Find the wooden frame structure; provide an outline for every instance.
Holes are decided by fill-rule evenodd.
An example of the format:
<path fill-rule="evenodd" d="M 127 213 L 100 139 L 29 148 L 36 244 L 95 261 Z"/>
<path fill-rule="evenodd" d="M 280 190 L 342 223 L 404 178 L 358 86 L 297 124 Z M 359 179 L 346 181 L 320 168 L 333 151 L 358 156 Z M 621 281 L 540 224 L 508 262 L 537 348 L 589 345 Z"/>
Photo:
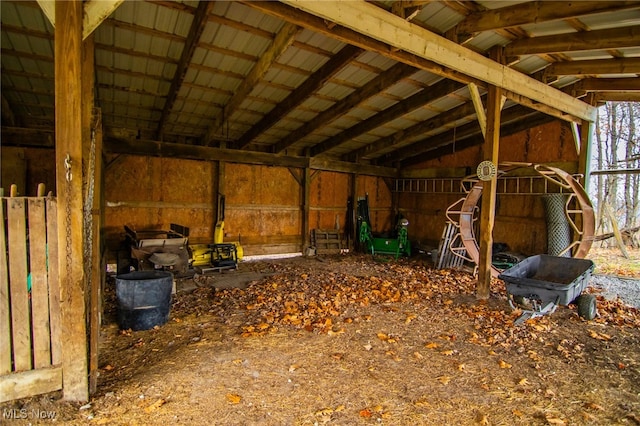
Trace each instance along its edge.
<path fill-rule="evenodd" d="M 50 129 L 24 129 L 5 94 L 2 99 L 3 134 L 19 135 L 25 145 L 55 147 L 60 296 L 60 323 L 65 340 L 54 375 L 60 375 L 66 400 L 85 401 L 96 384 L 101 268 L 100 244 L 101 194 L 91 192 L 100 186 L 102 153 L 174 157 L 218 161 L 218 194 L 225 191 L 225 162 L 288 167 L 301 188 L 301 230 L 306 245 L 309 238 L 310 186 L 317 170 L 350 173 L 351 195 L 357 195 L 357 175 L 372 175 L 384 178 L 401 178 L 402 166 L 411 166 L 449 152 L 451 144 L 463 137 L 462 146 L 483 145 L 483 158 L 497 165 L 500 134 L 510 131 L 500 126 L 518 114 L 537 122 L 551 118 L 575 123 L 580 172 L 588 176 L 589 136 L 597 102 L 606 99 L 638 99 L 638 78 L 600 80 L 589 76 L 603 72 L 637 74 L 640 66 L 637 58 L 615 58 L 606 62 L 559 60 L 534 75 L 527 75 L 509 66 L 521 55 L 542 54 L 556 60 L 565 51 L 635 47 L 640 45 L 638 26 L 578 32 L 575 36 L 528 36 L 495 49 L 491 58 L 464 46 L 466 40 L 483 31 L 518 34 L 516 27 L 529 23 L 572 19 L 579 15 L 638 9 L 634 2 L 587 2 L 559 8 L 538 1 L 491 10 L 471 10 L 455 1 L 446 3 L 467 17 L 441 35 L 413 22 L 426 2 L 396 2 L 389 8 L 363 0 L 332 3 L 331 7 L 320 1 L 239 2 L 242 6 L 280 20 L 272 32 L 213 13 L 216 3 L 201 1 L 197 7 L 173 2 L 148 2 L 192 16 L 186 36 L 165 33 L 108 18 L 124 0 L 55 1 L 37 0 L 54 29 L 55 107 L 55 133 Z M 94 41 L 92 33 L 106 20 L 115 27 L 184 44 L 179 58 L 136 52 L 133 57 L 164 62 L 175 69 L 171 77 L 150 76 L 131 70 L 118 70 L 122 75 L 168 83 L 152 134 L 106 138 L 103 146 L 99 114 L 95 109 L 97 48 L 117 55 L 128 54 L 122 47 Z M 369 52 L 396 62 L 359 86 L 350 81 L 352 92 L 297 126 L 285 129 L 289 131 L 269 146 L 255 145 L 260 136 L 314 95 L 358 57 Z M 415 72 L 425 72 L 444 79 L 428 85 L 374 115 L 319 142 L 305 145 L 304 139 Z M 239 122 L 244 132 L 234 140 L 221 134 L 231 117 L 244 114 L 241 105 L 273 67 L 309 77 L 282 96 L 253 123 Z M 223 93 L 227 97 L 207 119 L 197 145 L 184 134 L 169 142 L 169 123 L 179 104 L 187 102 L 181 91 L 184 87 Z M 199 48 L 247 62 L 244 71 L 215 70 L 224 78 L 240 80 L 232 89 L 213 89 L 187 81 L 188 70 L 210 71 L 207 66 L 193 61 Z M 481 247 L 477 297 L 487 299 L 490 285 L 490 255 L 496 187 L 495 177 L 484 184 Z M 211 23 L 244 31 L 262 38 L 266 47 L 258 57 L 201 41 L 202 34 Z M 337 43 L 333 51 L 304 44 L 305 50 L 330 57 L 323 65 L 309 72 L 277 61 L 289 48 L 303 44 L 297 38 L 307 30 Z M 353 150 L 339 150 L 360 136 L 422 108 L 439 113 L 364 145 L 353 144 Z M 443 111 L 428 104 L 466 89 L 470 99 Z M 567 75 L 586 77 L 563 90 L 549 86 L 548 82 Z M 7 28 L 14 33 L 46 40 L 51 37 L 47 31 L 15 27 Z M 46 62 L 52 58 L 15 50 L 9 55 Z M 206 109 L 212 103 L 196 100 L 193 104 Z M 519 105 L 502 112 L 506 100 Z M 94 249 L 90 259 L 85 259 L 86 244 Z M 285 84 L 275 82 L 269 89 L 284 90 Z M 109 66 L 97 65 L 98 71 L 107 73 Z M 372 70 L 376 67 L 360 62 L 362 69 Z M 107 90 L 137 91 L 113 86 Z M 87 316 L 91 338 L 87 343 Z M 21 74 L 8 68 L 7 75 Z M 467 124 L 458 128 L 456 123 L 467 120 Z M 32 72 L 27 78 L 43 78 Z M 587 102 L 578 99 L 588 93 Z M 340 155 L 326 155 L 337 149 Z"/>

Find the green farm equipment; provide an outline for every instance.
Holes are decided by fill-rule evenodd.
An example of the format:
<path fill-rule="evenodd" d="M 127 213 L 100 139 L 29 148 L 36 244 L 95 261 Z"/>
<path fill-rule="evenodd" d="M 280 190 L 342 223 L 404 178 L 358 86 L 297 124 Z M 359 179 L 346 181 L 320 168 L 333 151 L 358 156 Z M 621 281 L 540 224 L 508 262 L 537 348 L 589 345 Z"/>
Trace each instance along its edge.
<path fill-rule="evenodd" d="M 368 196 L 358 198 L 357 207 L 357 221 L 358 237 L 361 250 L 374 255 L 379 254 L 394 255 L 396 259 L 401 255 L 407 256 L 411 256 L 411 245 L 408 238 L 408 219 L 401 217 L 399 218 L 392 233 L 388 236 L 373 236 L 369 214 Z"/>

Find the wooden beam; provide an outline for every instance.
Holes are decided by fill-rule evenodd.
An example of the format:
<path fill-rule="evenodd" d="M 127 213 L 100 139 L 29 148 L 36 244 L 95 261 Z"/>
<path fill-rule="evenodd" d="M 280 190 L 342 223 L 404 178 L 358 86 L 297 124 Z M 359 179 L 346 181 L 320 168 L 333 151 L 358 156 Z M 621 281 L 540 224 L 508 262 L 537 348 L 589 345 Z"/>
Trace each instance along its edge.
<path fill-rule="evenodd" d="M 469 15 L 461 22 L 456 27 L 458 34 L 472 34 L 484 31 L 514 27 L 534 23 L 539 23 L 599 13 L 623 10 L 638 7 L 638 3 L 633 1 L 609 1 L 605 2 L 597 1 L 561 2 L 537 1 L 531 1 L 526 3 L 478 12 Z"/>
<path fill-rule="evenodd" d="M 456 153 L 471 147 L 480 145 L 484 143 L 484 138 L 477 123 L 472 123 L 459 129 L 457 132 L 449 131 L 419 142 L 413 145 L 426 147 L 421 150 L 412 156 L 408 156 L 400 162 L 402 168 L 418 164 L 435 159 L 439 158 L 443 156 Z M 516 122 L 502 125 L 500 131 L 501 137 L 506 137 L 525 130 L 554 121 L 553 117 L 533 111 L 528 114 L 522 115 L 522 119 Z M 503 114 L 503 123 L 507 122 L 504 115 L 509 113 Z"/>
<path fill-rule="evenodd" d="M 60 366 L 12 373 L 8 375 L 0 376 L 0 403 L 19 399 L 32 397 L 36 395 L 53 392 L 61 389 L 63 380 L 62 368 Z"/>
<path fill-rule="evenodd" d="M 398 176 L 398 171 L 396 168 L 348 162 L 319 158 L 310 158 L 309 168 L 320 170 L 348 173 L 354 173 L 360 175 L 368 175 L 382 177 L 389 177 L 394 178 Z"/>
<path fill-rule="evenodd" d="M 157 138 L 162 139 L 163 132 L 183 81 L 199 40 L 206 25 L 208 17 L 215 3 L 214 1 L 200 1 L 192 20 L 188 35 L 186 40 L 173 78 L 168 92 L 159 122 L 157 132 Z"/>
<path fill-rule="evenodd" d="M 256 124 L 241 136 L 235 145 L 239 149 L 245 148 L 254 139 L 260 134 L 287 115 L 287 113 L 303 102 L 316 91 L 320 88 L 333 76 L 364 51 L 362 49 L 348 44 L 332 57 L 280 103 L 275 107 Z"/>
<path fill-rule="evenodd" d="M 82 40 L 86 39 L 110 14 L 114 12 L 117 7 L 125 0 L 89 0 L 84 2 L 84 8 L 82 28 Z M 55 0 L 37 0 L 38 3 L 51 24 L 55 28 L 56 24 L 55 9 Z"/>
<path fill-rule="evenodd" d="M 364 120 L 336 135 L 312 147 L 311 152 L 312 157 L 326 152 L 341 145 L 358 136 L 383 125 L 414 110 L 419 108 L 435 100 L 448 95 L 464 86 L 460 83 L 445 79 L 428 87 L 413 95 L 399 102 L 379 113 L 369 118 Z M 348 160 L 350 156 L 348 154 L 342 157 L 344 160 Z"/>
<path fill-rule="evenodd" d="M 478 87 L 473 83 L 469 83 L 468 86 L 471 97 L 471 99 L 475 109 L 477 118 L 483 135 L 486 135 L 486 124 L 487 120 L 485 111 L 484 107 Z"/>
<path fill-rule="evenodd" d="M 482 201 L 482 207 L 480 213 L 480 227 L 478 273 L 478 283 L 476 294 L 478 299 L 485 300 L 489 298 L 492 273 L 492 258 L 493 230 L 495 219 L 497 183 L 497 174 L 490 179 L 483 182 Z M 499 151 L 501 104 L 501 93 L 500 88 L 491 85 L 488 90 L 487 101 L 487 123 L 485 139 L 483 150 L 483 159 L 490 162 L 497 167 L 499 163 Z"/>
<path fill-rule="evenodd" d="M 640 46 L 640 25 L 636 25 L 627 27 L 590 31 L 583 31 L 565 34 L 535 37 L 516 40 L 505 46 L 505 56 L 514 56 L 538 54 L 546 54 L 577 51 L 597 50 L 616 49 L 624 47 L 633 47 Z"/>
<path fill-rule="evenodd" d="M 55 26 L 55 0 L 37 0 L 38 4 L 49 21 L 54 28 Z"/>
<path fill-rule="evenodd" d="M 77 213 L 83 211 L 82 176 L 82 107 L 81 68 L 82 20 L 83 10 L 81 1 L 55 2 L 56 29 L 55 34 L 55 68 L 56 82 L 55 87 L 56 119 L 56 179 L 58 210 L 58 223 L 59 277 L 61 289 L 61 310 L 62 334 L 65 340 L 62 349 L 63 392 L 65 400 L 88 401 L 87 352 L 85 290 L 83 267 L 84 263 L 83 243 L 84 233 L 82 215 Z"/>
<path fill-rule="evenodd" d="M 433 131 L 447 125 L 451 122 L 460 120 L 465 118 L 469 118 L 475 114 L 475 109 L 472 102 L 468 102 L 463 104 L 442 113 L 430 119 L 426 120 L 408 128 L 382 138 L 376 141 L 350 153 L 348 158 L 357 159 L 370 158 L 382 150 L 386 150 L 404 142 L 408 139 Z M 409 146 L 400 148 L 395 150 L 385 158 L 387 164 L 393 164 L 393 162 L 412 155 L 416 155 L 414 143 Z"/>
<path fill-rule="evenodd" d="M 418 71 L 414 67 L 399 62 L 380 74 L 375 78 L 340 101 L 331 107 L 320 113 L 306 124 L 297 129 L 278 142 L 274 148 L 274 153 L 280 153 L 282 152 L 313 131 L 339 117 L 369 98 L 385 90 L 390 86 Z"/>
<path fill-rule="evenodd" d="M 599 103 L 608 101 L 617 102 L 640 102 L 640 92 L 594 92 L 594 99 L 596 103 Z"/>
<path fill-rule="evenodd" d="M 576 84 L 573 90 L 575 91 L 596 92 L 602 91 L 611 92 L 640 92 L 640 79 L 636 77 L 631 78 L 606 78 L 602 79 L 596 78 L 587 78 L 582 80 Z"/>
<path fill-rule="evenodd" d="M 113 13 L 124 0 L 90 0 L 84 2 L 84 18 L 83 22 L 82 35 L 83 40 L 87 38 L 107 17 Z"/>
<path fill-rule="evenodd" d="M 544 72 L 545 76 L 554 76 L 573 75 L 577 76 L 584 75 L 624 74 L 640 74 L 640 58 L 611 58 L 613 59 L 582 60 L 559 62 L 554 63 L 547 67 Z"/>
<path fill-rule="evenodd" d="M 517 71 L 507 67 L 429 31 L 413 25 L 396 16 L 363 1 L 336 2 L 327 8 L 324 2 L 281 0 L 285 3 L 309 13 L 353 30 L 368 38 L 373 38 L 408 54 L 432 61 L 472 78 L 505 89 L 532 100 L 532 105 L 542 104 L 552 109 L 558 110 L 566 114 L 565 118 L 574 121 L 585 119 L 591 121 L 595 119 L 595 108 L 558 90 L 533 79 Z M 413 62 L 393 49 L 380 49 L 378 53 L 396 60 Z M 333 37 L 339 38 L 330 31 L 316 27 L 311 23 L 304 24 Z M 357 45 L 362 45 L 362 39 L 349 41 Z"/>
<path fill-rule="evenodd" d="M 301 168 L 309 167 L 313 169 L 354 173 L 377 176 L 393 176 L 397 175 L 397 170 L 393 168 L 345 162 L 341 161 L 312 159 L 305 157 L 297 157 L 250 151 L 199 146 L 188 144 L 182 144 L 145 140 L 138 140 L 116 139 L 111 138 L 104 141 L 104 148 L 106 153 L 166 157 L 209 161 L 224 161 L 232 163 Z"/>
<path fill-rule="evenodd" d="M 225 120 L 232 116 L 236 110 L 266 73 L 272 65 L 280 56 L 293 42 L 295 37 L 301 29 L 297 25 L 289 23 L 285 23 L 276 36 L 272 44 L 266 50 L 236 90 L 231 98 L 224 107 L 222 112 L 216 117 L 214 122 L 207 132 L 204 138 L 205 145 L 214 139 Z"/>

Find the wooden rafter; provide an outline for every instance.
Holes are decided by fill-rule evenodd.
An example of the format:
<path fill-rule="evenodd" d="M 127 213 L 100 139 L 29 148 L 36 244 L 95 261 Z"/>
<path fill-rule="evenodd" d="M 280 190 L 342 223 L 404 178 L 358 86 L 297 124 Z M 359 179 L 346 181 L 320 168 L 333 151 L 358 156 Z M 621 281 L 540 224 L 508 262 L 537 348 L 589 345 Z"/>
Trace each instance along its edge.
<path fill-rule="evenodd" d="M 255 86 L 262 78 L 276 60 L 291 44 L 301 28 L 294 24 L 289 23 L 285 23 L 276 36 L 273 42 L 266 50 L 236 90 L 234 94 L 224 107 L 220 114 L 215 117 L 213 125 L 209 129 L 204 137 L 204 143 L 207 144 L 215 137 L 225 120 L 232 115 Z"/>
<path fill-rule="evenodd" d="M 589 60 L 558 62 L 552 64 L 545 69 L 545 75 L 550 76 L 573 75 L 577 76 L 584 75 L 623 74 L 640 74 L 640 58 L 613 58 L 615 59 Z"/>
<path fill-rule="evenodd" d="M 466 83 L 471 79 L 477 79 L 504 89 L 508 98 L 519 101 L 524 98 L 531 99 L 530 106 L 543 105 L 547 107 L 547 112 L 565 121 L 595 120 L 595 108 L 557 90 L 442 37 L 419 27 L 414 26 L 398 17 L 363 1 L 336 2 L 329 8 L 324 6 L 323 2 L 283 0 L 281 1 L 317 17 L 333 22 L 357 32 L 360 35 L 347 41 L 354 44 L 369 46 L 368 39 L 374 39 L 393 47 L 392 49 L 377 49 L 376 52 L 399 61 L 414 64 L 413 56 L 438 63 L 445 68 L 467 76 Z M 307 19 L 300 24 L 335 38 L 343 39 L 334 29 L 328 30 L 325 25 L 317 26 L 315 20 L 309 19 L 307 14 Z M 285 14 L 284 19 L 292 19 L 291 13 Z M 450 71 L 445 75 L 454 74 Z M 274 2 L 260 2 L 269 4 Z M 364 15 L 368 19 L 361 19 Z"/>
<path fill-rule="evenodd" d="M 435 130 L 450 122 L 472 117 L 476 112 L 472 102 L 467 102 L 440 114 L 430 119 L 423 121 L 405 129 L 380 139 L 349 154 L 349 158 L 353 159 L 368 158 L 375 157 L 375 154 L 383 150 L 391 148 L 409 139 L 424 133 Z M 391 162 L 400 160 L 406 155 L 410 155 L 415 148 L 412 143 L 411 148 L 403 147 L 396 150 L 387 158 Z"/>
<path fill-rule="evenodd" d="M 584 79 L 577 83 L 573 89 L 574 91 L 595 92 L 601 91 L 614 92 L 621 92 L 640 91 L 640 78 L 635 77 L 631 78 L 606 78 L 602 79 L 594 78 L 590 78 Z"/>
<path fill-rule="evenodd" d="M 597 92 L 594 97 L 594 99 L 597 103 L 611 101 L 614 102 L 640 102 L 640 92 Z"/>
<path fill-rule="evenodd" d="M 505 47 L 505 56 L 515 56 L 532 54 L 553 53 L 576 51 L 595 50 L 615 48 L 640 46 L 640 24 L 635 26 L 583 32 L 527 38 L 514 41 Z"/>
<path fill-rule="evenodd" d="M 299 140 L 321 126 L 326 124 L 334 120 L 367 99 L 379 93 L 395 83 L 409 76 L 417 71 L 414 67 L 402 63 L 398 63 L 385 71 L 353 93 L 349 95 L 332 107 L 319 114 L 305 125 L 292 132 L 274 146 L 274 153 L 280 153 L 297 142 Z"/>
<path fill-rule="evenodd" d="M 427 104 L 435 100 L 443 97 L 463 87 L 464 86 L 460 83 L 445 79 L 433 85 L 428 87 L 404 100 L 399 102 L 379 113 L 351 127 L 323 142 L 318 144 L 311 148 L 311 156 L 313 157 L 335 148 L 362 134 L 372 130 Z"/>
<path fill-rule="evenodd" d="M 166 98 L 163 110 L 158 125 L 157 136 L 160 140 L 170 114 L 192 58 L 199 40 L 206 25 L 208 17 L 215 3 L 212 1 L 200 1 L 194 15 L 184 47 L 168 92 Z"/>
<path fill-rule="evenodd" d="M 475 126 L 475 132 L 468 136 L 455 139 L 455 143 L 453 143 L 451 138 L 452 130 L 422 142 L 426 144 L 432 142 L 428 149 L 416 154 L 401 161 L 401 167 L 405 167 L 414 165 L 441 157 L 448 154 L 452 154 L 474 146 L 482 145 L 484 142 L 484 136 L 480 133 L 480 129 L 477 123 L 472 123 L 468 126 Z M 505 137 L 541 125 L 551 122 L 554 118 L 541 113 L 529 110 L 529 114 L 522 115 L 519 121 L 507 124 L 501 124 L 500 136 Z M 447 141 L 445 144 L 443 140 Z"/>
<path fill-rule="evenodd" d="M 460 34 L 472 34 L 484 31 L 520 26 L 534 22 L 539 23 L 572 18 L 592 14 L 616 11 L 639 7 L 638 2 L 634 1 L 584 1 L 570 2 L 535 1 L 471 14 L 456 26 L 456 31 Z"/>
<path fill-rule="evenodd" d="M 295 90 L 274 108 L 240 138 L 235 145 L 236 148 L 241 149 L 247 146 L 256 137 L 277 122 L 295 107 L 299 105 L 321 87 L 333 76 L 342 69 L 350 62 L 362 53 L 362 49 L 348 44 L 332 57 L 313 74 L 308 78 Z"/>

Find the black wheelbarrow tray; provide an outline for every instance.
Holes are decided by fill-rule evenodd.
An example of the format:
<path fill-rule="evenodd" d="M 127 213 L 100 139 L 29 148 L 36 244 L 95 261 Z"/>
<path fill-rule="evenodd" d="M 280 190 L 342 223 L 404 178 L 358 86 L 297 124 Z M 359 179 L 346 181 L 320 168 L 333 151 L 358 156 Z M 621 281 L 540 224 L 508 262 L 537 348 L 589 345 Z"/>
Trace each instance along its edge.
<path fill-rule="evenodd" d="M 579 315 L 588 320 L 593 319 L 597 313 L 595 296 L 588 294 L 582 294 L 587 286 L 595 265 L 591 260 L 547 255 L 538 255 L 529 257 L 503 272 L 498 277 L 505 282 L 511 308 L 516 309 L 514 302 L 520 307 L 527 303 L 531 306 L 531 309 L 522 309 L 523 313 L 521 317 L 516 320 L 516 324 L 521 323 L 530 318 L 554 312 L 558 305 L 570 305 L 573 301 L 577 306 Z"/>

